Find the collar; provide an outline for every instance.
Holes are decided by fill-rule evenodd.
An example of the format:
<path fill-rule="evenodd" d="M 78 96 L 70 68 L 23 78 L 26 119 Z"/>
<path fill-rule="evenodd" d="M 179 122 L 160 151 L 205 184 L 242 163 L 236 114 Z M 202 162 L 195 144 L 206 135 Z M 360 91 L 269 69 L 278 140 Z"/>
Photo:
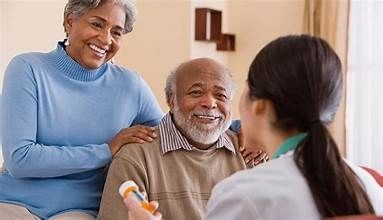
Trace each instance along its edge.
<path fill-rule="evenodd" d="M 56 49 L 51 53 L 53 54 L 52 59 L 53 64 L 64 74 L 68 77 L 75 80 L 80 81 L 93 81 L 97 79 L 105 73 L 107 67 L 107 63 L 102 64 L 99 68 L 95 69 L 88 69 L 82 66 L 67 54 L 64 48 L 64 43 L 62 42 L 58 42 Z"/>
<path fill-rule="evenodd" d="M 307 135 L 307 133 L 300 133 L 287 139 L 282 143 L 274 154 L 273 153 L 272 159 L 274 159 L 278 158 L 282 155 L 287 153 L 287 152 L 295 149 L 298 145 Z"/>
<path fill-rule="evenodd" d="M 190 151 L 196 149 L 195 147 L 190 144 L 187 140 L 176 127 L 173 121 L 170 113 L 167 113 L 162 119 L 159 125 L 160 140 L 161 150 L 163 155 L 168 152 L 177 150 L 182 149 Z M 225 148 L 235 154 L 236 153 L 235 148 L 231 140 L 225 132 L 221 135 L 220 135 L 217 141 L 212 148 Z"/>

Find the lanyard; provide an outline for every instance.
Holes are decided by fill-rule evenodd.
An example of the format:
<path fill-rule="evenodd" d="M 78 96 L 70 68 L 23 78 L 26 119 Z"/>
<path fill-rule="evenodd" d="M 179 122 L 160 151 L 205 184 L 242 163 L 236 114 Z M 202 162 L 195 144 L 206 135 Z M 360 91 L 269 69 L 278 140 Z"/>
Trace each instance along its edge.
<path fill-rule="evenodd" d="M 282 155 L 286 153 L 291 150 L 295 149 L 298 145 L 307 135 L 306 131 L 305 133 L 300 133 L 285 140 L 280 146 L 277 151 L 273 154 L 272 159 L 274 159 L 278 158 Z"/>

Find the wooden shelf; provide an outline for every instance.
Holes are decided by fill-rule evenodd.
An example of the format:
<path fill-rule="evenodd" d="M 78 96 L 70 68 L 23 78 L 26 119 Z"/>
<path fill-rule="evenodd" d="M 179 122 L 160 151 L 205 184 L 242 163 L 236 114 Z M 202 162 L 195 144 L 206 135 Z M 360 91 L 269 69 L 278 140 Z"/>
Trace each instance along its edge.
<path fill-rule="evenodd" d="M 215 41 L 216 42 L 220 41 L 221 35 L 222 13 L 222 12 L 217 10 L 206 8 L 196 8 L 195 15 L 195 40 L 211 41 Z"/>
<path fill-rule="evenodd" d="M 214 42 L 217 44 L 217 50 L 222 51 L 235 51 L 235 34 L 223 34 L 221 30 L 222 24 L 222 13 L 221 11 L 208 8 L 195 8 L 195 40 L 199 41 L 203 41 Z"/>
<path fill-rule="evenodd" d="M 222 51 L 235 51 L 235 35 L 233 34 L 223 34 L 221 35 L 221 39 L 217 44 L 217 50 Z"/>

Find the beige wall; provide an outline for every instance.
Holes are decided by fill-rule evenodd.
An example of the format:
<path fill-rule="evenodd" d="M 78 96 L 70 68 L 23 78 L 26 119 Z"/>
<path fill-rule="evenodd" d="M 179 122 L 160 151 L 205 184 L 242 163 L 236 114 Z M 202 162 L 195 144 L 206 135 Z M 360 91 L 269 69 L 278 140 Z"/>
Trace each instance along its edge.
<path fill-rule="evenodd" d="M 125 36 L 124 43 L 115 60 L 119 64 L 133 69 L 139 72 L 152 88 L 165 112 L 167 107 L 163 93 L 163 89 L 166 77 L 170 71 L 179 63 L 191 58 L 205 56 L 215 58 L 227 66 L 232 70 L 238 89 L 234 101 L 234 117 L 238 117 L 238 98 L 247 74 L 247 69 L 252 59 L 262 46 L 279 35 L 297 33 L 302 33 L 304 0 L 185 0 L 138 0 L 137 5 L 139 12 L 138 18 L 133 32 Z M 26 0 L 22 1 L 4 0 L 0 2 L 1 11 L 0 32 L 0 43 L 1 49 L 0 64 L 1 84 L 5 67 L 11 58 L 18 53 L 32 51 L 48 51 L 54 48 L 57 41 L 64 38 L 62 27 L 62 13 L 66 0 Z M 195 7 L 209 7 L 223 11 L 222 31 L 236 34 L 236 52 L 219 52 L 215 50 L 216 45 L 212 43 L 194 41 L 194 11 Z"/>
<path fill-rule="evenodd" d="M 195 26 L 195 8 L 209 8 L 222 11 L 222 33 L 226 33 L 230 31 L 230 29 L 228 26 L 228 19 L 229 15 L 227 5 L 227 1 L 207 0 L 192 0 L 190 9 L 191 11 L 190 23 L 191 35 L 190 39 L 191 51 L 190 58 L 206 57 L 210 57 L 215 59 L 224 65 L 228 66 L 229 62 L 228 57 L 231 52 L 224 52 L 216 50 L 216 43 L 213 42 L 199 41 L 194 40 Z"/>
<path fill-rule="evenodd" d="M 234 118 L 239 118 L 238 107 L 239 98 L 246 78 L 249 65 L 255 55 L 266 43 L 279 36 L 289 34 L 300 34 L 303 30 L 304 4 L 304 0 L 210 0 L 192 0 L 191 11 L 192 15 L 191 22 L 191 58 L 199 57 L 203 56 L 208 57 L 213 57 L 229 67 L 232 72 L 237 85 L 237 91 L 233 101 L 233 114 Z M 194 11 L 195 7 L 208 7 L 222 11 L 222 33 L 231 33 L 236 35 L 236 52 L 230 52 L 216 51 L 216 43 L 194 41 Z"/>
<path fill-rule="evenodd" d="M 163 110 L 168 111 L 163 90 L 165 83 L 166 77 L 169 73 L 178 64 L 190 58 L 190 2 L 181 0 L 140 0 L 136 2 L 139 12 L 138 19 L 135 25 L 133 32 L 125 36 L 124 43 L 116 58 L 117 63 L 139 71 L 146 81 L 151 87 L 153 91 L 160 103 Z"/>
<path fill-rule="evenodd" d="M 65 35 L 62 26 L 62 16 L 65 0 L 26 0 L 22 1 L 8 0 L 0 0 L 0 10 L 1 14 L 0 27 L 1 52 L 0 59 L 0 85 L 2 85 L 3 75 L 6 66 L 12 57 L 20 53 L 34 51 L 49 51 L 55 48 L 56 43 L 59 39 L 63 39 Z"/>
<path fill-rule="evenodd" d="M 233 104 L 234 115 L 238 117 L 238 101 L 246 79 L 249 65 L 255 56 L 262 47 L 269 42 L 279 36 L 289 34 L 298 34 L 302 33 L 303 28 L 304 0 L 242 0 L 236 1 L 232 0 L 228 1 L 229 17 L 229 23 L 230 31 L 236 35 L 236 53 L 230 53 L 229 60 L 229 67 L 232 71 L 238 87 L 236 95 Z"/>
<path fill-rule="evenodd" d="M 249 64 L 259 50 L 268 42 L 281 35 L 303 33 L 304 0 L 152 0 L 137 0 L 139 15 L 133 32 L 125 36 L 123 45 L 116 58 L 116 62 L 122 65 L 138 71 L 152 88 L 164 111 L 167 111 L 163 90 L 166 76 L 177 64 L 191 58 L 203 56 L 213 57 L 225 64 L 232 70 L 238 89 L 233 103 L 234 117 L 238 117 L 238 99 L 246 78 Z M 2 80 L 5 67 L 11 58 L 18 53 L 32 51 L 48 51 L 54 48 L 57 41 L 63 39 L 64 35 L 61 23 L 63 10 L 66 0 L 0 0 L 0 86 L 2 86 Z M 223 32 L 236 34 L 236 52 L 216 52 L 214 43 L 198 42 L 194 41 L 194 7 L 211 7 L 223 11 Z"/>

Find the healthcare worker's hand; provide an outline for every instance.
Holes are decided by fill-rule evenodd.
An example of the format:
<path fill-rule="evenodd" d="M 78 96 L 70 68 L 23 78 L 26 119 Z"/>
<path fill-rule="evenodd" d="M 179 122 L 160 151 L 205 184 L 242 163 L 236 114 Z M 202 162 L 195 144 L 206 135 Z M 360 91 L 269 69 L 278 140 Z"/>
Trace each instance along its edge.
<path fill-rule="evenodd" d="M 143 208 L 134 196 L 131 195 L 124 199 L 124 202 L 128 210 L 128 215 L 130 220 L 161 220 L 162 218 L 161 212 L 156 211 L 153 216 L 150 212 L 149 212 Z M 158 209 L 158 202 L 154 201 L 151 201 L 150 204 L 157 209 Z"/>

